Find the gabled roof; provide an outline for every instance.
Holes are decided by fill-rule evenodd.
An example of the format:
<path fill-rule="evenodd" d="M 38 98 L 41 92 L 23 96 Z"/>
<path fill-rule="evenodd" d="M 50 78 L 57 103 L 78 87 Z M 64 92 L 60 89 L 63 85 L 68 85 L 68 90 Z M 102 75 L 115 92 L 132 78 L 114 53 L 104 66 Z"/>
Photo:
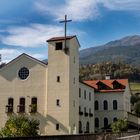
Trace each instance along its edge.
<path fill-rule="evenodd" d="M 85 83 L 91 86 L 96 90 L 94 91 L 103 92 L 120 92 L 124 91 L 124 88 L 116 89 L 114 88 L 113 83 L 116 82 L 117 82 L 124 87 L 126 87 L 126 86 L 128 83 L 128 79 L 108 79 L 106 80 L 92 80 L 82 81 Z M 102 83 L 109 87 L 111 88 L 109 89 L 98 89 L 98 84 L 101 83 Z"/>
<path fill-rule="evenodd" d="M 35 61 L 40 64 L 46 67 L 48 64 L 33 57 L 25 53 L 23 53 L 17 57 L 16 58 L 12 60 L 4 66 L 0 69 L 2 69 L 11 64 L 12 63 L 13 63 L 20 58 L 24 56 L 27 57 L 32 60 Z"/>

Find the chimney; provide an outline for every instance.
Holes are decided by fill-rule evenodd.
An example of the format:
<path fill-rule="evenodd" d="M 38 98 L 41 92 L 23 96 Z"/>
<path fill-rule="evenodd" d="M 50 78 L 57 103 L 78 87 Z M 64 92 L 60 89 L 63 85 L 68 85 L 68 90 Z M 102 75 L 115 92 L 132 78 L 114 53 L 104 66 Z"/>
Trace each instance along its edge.
<path fill-rule="evenodd" d="M 110 80 L 110 76 L 111 78 L 110 74 L 106 74 L 105 77 L 106 80 Z"/>

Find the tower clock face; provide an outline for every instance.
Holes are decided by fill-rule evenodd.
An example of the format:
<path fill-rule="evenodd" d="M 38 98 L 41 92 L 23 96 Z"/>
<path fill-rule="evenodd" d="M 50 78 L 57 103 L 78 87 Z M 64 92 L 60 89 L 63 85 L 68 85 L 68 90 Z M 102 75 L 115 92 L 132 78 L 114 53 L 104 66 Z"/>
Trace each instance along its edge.
<path fill-rule="evenodd" d="M 27 78 L 29 75 L 29 69 L 25 67 L 22 67 L 18 72 L 18 77 L 22 80 L 28 79 Z"/>

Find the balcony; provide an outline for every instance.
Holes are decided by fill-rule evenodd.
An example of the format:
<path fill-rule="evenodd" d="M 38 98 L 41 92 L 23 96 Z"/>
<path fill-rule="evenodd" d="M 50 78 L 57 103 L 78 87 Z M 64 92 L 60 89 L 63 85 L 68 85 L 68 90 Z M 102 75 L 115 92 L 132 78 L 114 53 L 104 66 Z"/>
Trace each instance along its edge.
<path fill-rule="evenodd" d="M 83 133 L 89 133 L 89 130 L 88 130 Z"/>
<path fill-rule="evenodd" d="M 5 112 L 8 113 L 13 113 L 13 106 L 9 105 L 6 105 Z"/>
<path fill-rule="evenodd" d="M 85 117 L 89 116 L 88 115 L 87 111 L 86 113 L 85 111 Z"/>
<path fill-rule="evenodd" d="M 79 115 L 82 116 L 83 114 L 83 112 L 81 111 L 79 111 Z"/>
<path fill-rule="evenodd" d="M 89 117 L 93 117 L 93 114 L 91 113 L 89 113 Z"/>
<path fill-rule="evenodd" d="M 30 105 L 29 106 L 29 112 L 32 113 L 36 113 L 37 111 L 37 104 L 32 104 Z"/>
<path fill-rule="evenodd" d="M 25 113 L 25 105 L 18 105 L 17 108 L 17 113 Z"/>

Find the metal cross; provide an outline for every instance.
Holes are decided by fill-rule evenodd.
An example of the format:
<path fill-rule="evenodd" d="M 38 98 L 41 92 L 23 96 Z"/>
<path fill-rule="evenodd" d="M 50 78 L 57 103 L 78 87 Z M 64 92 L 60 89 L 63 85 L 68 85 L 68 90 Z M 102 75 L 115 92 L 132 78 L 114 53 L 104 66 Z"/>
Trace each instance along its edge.
<path fill-rule="evenodd" d="M 67 22 L 71 22 L 73 20 L 67 20 L 67 15 L 65 15 L 65 20 L 61 21 L 60 22 L 60 23 L 64 23 L 65 25 L 65 36 L 64 34 L 65 38 L 65 49 L 66 47 L 66 42 L 67 30 Z"/>

